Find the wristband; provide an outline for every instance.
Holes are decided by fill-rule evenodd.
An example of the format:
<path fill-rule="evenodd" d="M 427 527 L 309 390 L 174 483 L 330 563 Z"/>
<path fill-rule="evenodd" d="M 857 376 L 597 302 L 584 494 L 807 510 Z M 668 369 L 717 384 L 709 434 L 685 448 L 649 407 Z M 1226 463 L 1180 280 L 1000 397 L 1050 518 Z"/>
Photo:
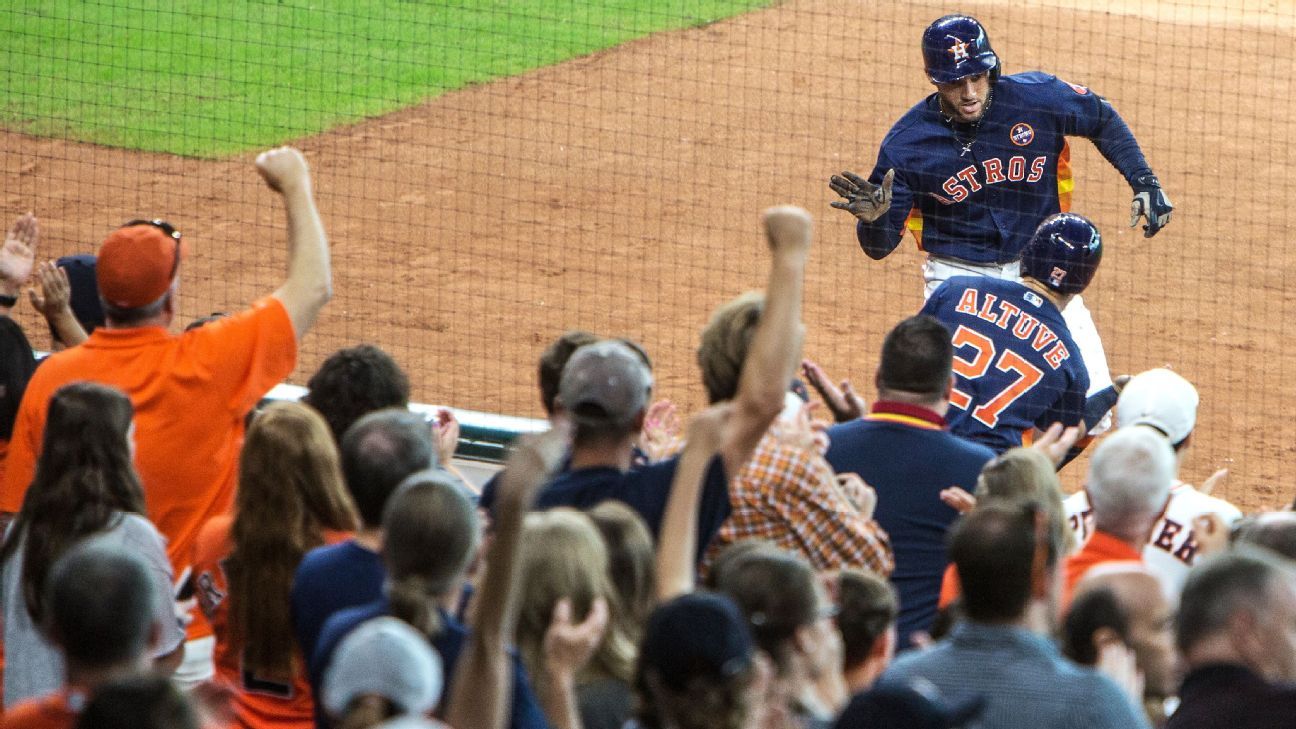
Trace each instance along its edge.
<path fill-rule="evenodd" d="M 12 307 L 16 305 L 18 300 L 18 296 L 13 296 L 0 294 L 0 307 Z"/>

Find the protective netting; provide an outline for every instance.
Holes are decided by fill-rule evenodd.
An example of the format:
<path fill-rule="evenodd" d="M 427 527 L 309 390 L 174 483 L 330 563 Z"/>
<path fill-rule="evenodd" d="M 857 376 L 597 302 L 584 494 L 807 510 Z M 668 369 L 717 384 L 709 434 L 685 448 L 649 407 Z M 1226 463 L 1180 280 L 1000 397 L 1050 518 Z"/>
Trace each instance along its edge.
<path fill-rule="evenodd" d="M 1040 68 L 1106 96 L 1129 124 L 1176 208 L 1172 224 L 1151 241 L 1127 227 L 1131 188 L 1087 140 L 1072 139 L 1073 208 L 1098 224 L 1107 246 L 1101 269 L 1086 296 L 1115 374 L 1169 364 L 1196 383 L 1203 397 L 1196 444 L 1183 476 L 1196 483 L 1220 465 L 1234 472 L 1219 490 L 1246 507 L 1271 506 L 1291 498 L 1286 472 L 1296 434 L 1290 417 L 1296 379 L 1282 333 L 1296 311 L 1284 288 L 1292 267 L 1284 182 L 1293 166 L 1291 105 L 1296 13 L 1290 4 L 1251 0 L 930 3 L 546 0 L 523 2 L 65 2 L 8 2 L 0 12 L 4 203 L 8 216 L 34 209 L 43 223 L 42 257 L 91 252 L 113 226 L 135 217 L 164 217 L 183 230 L 193 253 L 184 266 L 179 322 L 245 305 L 279 285 L 286 260 L 281 208 L 250 165 L 256 151 L 286 141 L 306 150 L 334 254 L 335 298 L 303 345 L 297 383 L 338 347 L 369 341 L 388 349 L 409 370 L 418 400 L 518 415 L 539 415 L 533 364 L 543 345 L 570 327 L 637 339 L 655 360 L 659 394 L 693 409 L 703 398 L 693 357 L 700 329 L 712 307 L 742 290 L 762 287 L 767 259 L 757 223 L 764 206 L 798 203 L 816 215 L 817 232 L 806 298 L 806 354 L 869 393 L 882 334 L 922 305 L 921 254 L 908 236 L 889 258 L 872 262 L 859 251 L 850 214 L 829 208 L 828 176 L 846 169 L 868 174 L 886 130 L 933 88 L 922 72 L 918 43 L 923 27 L 945 12 L 966 11 L 985 23 L 1007 74 Z M 17 311 L 39 348 L 48 343 L 29 306 Z"/>

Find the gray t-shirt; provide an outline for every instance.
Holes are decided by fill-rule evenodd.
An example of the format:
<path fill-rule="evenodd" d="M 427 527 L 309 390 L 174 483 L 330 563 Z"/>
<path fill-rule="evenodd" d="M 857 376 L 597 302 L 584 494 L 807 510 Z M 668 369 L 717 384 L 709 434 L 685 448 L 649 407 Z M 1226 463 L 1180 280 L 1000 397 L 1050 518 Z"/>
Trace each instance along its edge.
<path fill-rule="evenodd" d="M 4 564 L 0 576 L 0 602 L 4 623 L 4 705 L 8 708 L 22 701 L 43 696 L 61 689 L 65 678 L 62 656 L 58 649 L 47 641 L 32 622 L 21 589 L 22 544 Z M 153 655 L 162 656 L 171 653 L 182 643 L 185 635 L 175 614 L 172 592 L 172 570 L 166 555 L 164 539 L 149 520 L 137 514 L 125 514 L 108 530 L 86 538 L 89 543 L 122 549 L 143 558 L 154 580 L 157 603 L 155 613 L 161 634 Z"/>

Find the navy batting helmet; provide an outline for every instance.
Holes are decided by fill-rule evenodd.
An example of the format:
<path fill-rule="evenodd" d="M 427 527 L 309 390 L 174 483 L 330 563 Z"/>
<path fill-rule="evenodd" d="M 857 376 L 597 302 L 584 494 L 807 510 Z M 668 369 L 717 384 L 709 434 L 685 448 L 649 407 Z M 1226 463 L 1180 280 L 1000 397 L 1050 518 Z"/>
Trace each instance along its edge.
<path fill-rule="evenodd" d="M 1060 213 L 1049 217 L 1040 224 L 1024 250 L 1021 262 L 1021 275 L 1037 280 L 1052 290 L 1062 294 L 1078 294 L 1088 286 L 1098 267 L 1102 256 L 1101 234 L 1092 222 L 1081 216 L 1069 213 Z"/>
<path fill-rule="evenodd" d="M 989 73 L 993 81 L 999 76 L 1000 62 L 993 50 L 984 27 L 975 19 L 964 15 L 947 15 L 933 22 L 924 32 L 922 40 L 923 55 L 926 72 L 933 83 L 950 83 L 971 75 Z"/>

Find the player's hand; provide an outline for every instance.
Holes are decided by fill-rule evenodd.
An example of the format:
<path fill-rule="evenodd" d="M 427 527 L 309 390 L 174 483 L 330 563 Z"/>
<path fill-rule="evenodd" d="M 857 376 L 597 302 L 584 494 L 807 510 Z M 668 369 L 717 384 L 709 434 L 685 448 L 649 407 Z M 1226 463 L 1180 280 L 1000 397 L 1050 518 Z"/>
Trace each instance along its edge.
<path fill-rule="evenodd" d="M 842 423 L 863 417 L 866 407 L 864 399 L 856 393 L 848 379 L 835 386 L 819 364 L 805 358 L 802 363 L 802 372 L 809 384 L 817 391 L 834 418 L 835 422 Z"/>
<path fill-rule="evenodd" d="M 1209 512 L 1197 516 L 1192 519 L 1192 538 L 1198 543 L 1198 554 L 1204 556 L 1221 552 L 1228 548 L 1230 536 L 1230 530 L 1227 524 L 1219 514 Z"/>
<path fill-rule="evenodd" d="M 263 152 L 256 159 L 256 167 L 258 171 L 272 189 L 282 194 L 287 194 L 309 183 L 310 179 L 308 166 L 301 152 L 291 147 L 283 146 Z"/>
<path fill-rule="evenodd" d="M 3 244 L 0 248 L 0 285 L 13 295 L 17 294 L 20 288 L 28 282 L 34 266 L 35 254 L 39 238 L 39 228 L 37 218 L 29 212 L 18 217 L 7 233 Z"/>
<path fill-rule="evenodd" d="M 1147 220 L 1143 228 L 1145 238 L 1151 238 L 1162 228 L 1169 223 L 1174 207 L 1162 189 L 1155 175 L 1144 175 L 1133 182 L 1134 197 L 1132 202 L 1130 227 L 1136 227 L 1141 216 Z"/>
<path fill-rule="evenodd" d="M 865 223 L 873 223 L 891 208 L 892 190 L 895 170 L 890 168 L 879 185 L 875 185 L 849 171 L 844 171 L 839 175 L 830 176 L 829 187 L 846 201 L 833 201 L 829 204 L 834 208 L 846 210 Z"/>
<path fill-rule="evenodd" d="M 766 234 L 771 250 L 777 253 L 804 253 L 808 251 L 811 242 L 812 222 L 810 214 L 802 208 L 791 205 L 784 205 L 769 208 L 764 211 L 763 218 Z"/>

